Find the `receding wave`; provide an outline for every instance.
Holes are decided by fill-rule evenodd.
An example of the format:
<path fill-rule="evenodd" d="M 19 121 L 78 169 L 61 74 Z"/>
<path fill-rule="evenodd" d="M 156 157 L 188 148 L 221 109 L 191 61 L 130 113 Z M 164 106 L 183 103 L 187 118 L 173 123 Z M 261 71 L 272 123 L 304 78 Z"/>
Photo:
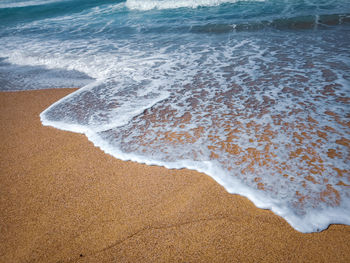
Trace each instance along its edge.
<path fill-rule="evenodd" d="M 349 123 L 349 71 L 348 60 L 339 51 L 349 49 L 338 44 L 336 48 L 330 48 L 330 43 L 346 43 L 346 35 L 328 35 L 325 30 L 322 39 L 296 31 L 284 40 L 278 32 L 267 39 L 264 34 L 254 34 L 248 39 L 235 38 L 228 42 L 224 39 L 218 43 L 214 36 L 208 44 L 201 39 L 175 49 L 171 46 L 164 48 L 148 48 L 146 53 L 136 51 L 134 47 L 128 47 L 127 51 L 120 50 L 119 55 L 126 56 L 113 67 L 122 71 L 113 73 L 109 78 L 88 86 L 54 104 L 40 115 L 44 124 L 71 131 L 85 133 L 92 142 L 117 158 L 166 166 L 170 168 L 189 168 L 204 172 L 213 177 L 230 192 L 248 196 L 257 206 L 270 209 L 282 216 L 295 228 L 304 232 L 317 231 L 325 228 L 332 222 L 350 224 L 349 208 L 350 184 L 348 157 L 350 144 Z M 113 59 L 106 58 L 100 66 L 105 67 L 107 62 L 116 63 Z"/>

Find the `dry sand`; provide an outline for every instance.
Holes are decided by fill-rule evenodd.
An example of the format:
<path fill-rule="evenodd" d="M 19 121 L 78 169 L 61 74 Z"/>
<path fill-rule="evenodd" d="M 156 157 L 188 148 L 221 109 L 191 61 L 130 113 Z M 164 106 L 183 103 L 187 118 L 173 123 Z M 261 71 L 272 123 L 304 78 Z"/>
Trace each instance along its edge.
<path fill-rule="evenodd" d="M 45 91 L 7 92 L 0 93 L 1 148 L 0 171 L 0 262 L 350 262 L 350 226 L 333 225 L 321 233 L 303 234 L 296 231 L 281 218 L 266 210 L 257 209 L 247 198 L 229 194 L 207 175 L 187 170 L 171 170 L 118 160 L 104 153 L 87 140 L 85 136 L 42 126 L 39 117 L 40 111 L 74 90 L 45 90 Z"/>

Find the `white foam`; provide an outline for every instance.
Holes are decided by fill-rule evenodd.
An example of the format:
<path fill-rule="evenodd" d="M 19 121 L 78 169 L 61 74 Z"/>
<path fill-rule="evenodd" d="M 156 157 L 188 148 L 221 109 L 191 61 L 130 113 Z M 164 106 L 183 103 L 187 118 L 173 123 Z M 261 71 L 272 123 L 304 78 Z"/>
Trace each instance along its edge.
<path fill-rule="evenodd" d="M 272 199 L 268 196 L 249 187 L 244 183 L 231 175 L 213 162 L 207 161 L 180 160 L 173 162 L 167 162 L 159 161 L 135 154 L 122 152 L 103 139 L 96 133 L 85 126 L 73 125 L 68 125 L 65 123 L 53 122 L 45 119 L 45 111 L 40 115 L 43 125 L 50 126 L 63 130 L 81 133 L 85 134 L 89 140 L 106 153 L 111 155 L 118 159 L 125 161 L 132 161 L 149 165 L 153 165 L 162 166 L 169 169 L 180 169 L 184 168 L 194 170 L 208 175 L 225 188 L 229 193 L 242 195 L 252 201 L 258 208 L 271 210 L 276 214 L 282 217 L 296 230 L 305 233 L 318 232 L 324 230 L 331 224 L 350 224 L 350 214 L 349 216 L 350 204 L 344 201 L 341 206 L 335 208 L 331 207 L 325 208 L 321 210 L 317 210 L 302 216 L 296 215 L 288 206 L 288 204 Z"/>
<path fill-rule="evenodd" d="M 313 61 L 319 61 L 320 68 L 304 68 L 292 59 L 286 65 L 276 66 L 279 61 L 283 61 L 283 57 L 274 57 L 282 54 L 270 52 L 256 41 L 246 39 L 242 42 L 237 40 L 225 44 L 225 48 L 221 49 L 203 44 L 196 43 L 195 47 L 185 46 L 171 53 L 165 48 L 157 50 L 157 56 L 153 56 L 150 50 L 148 56 L 135 56 L 135 51 L 129 50 L 133 62 L 123 66 L 123 81 L 100 80 L 98 84 L 80 90 L 56 103 L 40 115 L 43 124 L 66 130 L 84 133 L 93 143 L 104 151 L 122 160 L 129 160 L 172 168 L 188 168 L 203 172 L 212 177 L 228 191 L 248 197 L 258 207 L 271 210 L 284 218 L 297 230 L 303 232 L 311 232 L 323 230 L 331 223 L 350 224 L 349 197 L 347 191 L 339 188 L 337 177 L 332 176 L 332 168 L 348 169 L 345 158 L 347 150 L 345 146 L 334 143 L 342 137 L 348 137 L 346 129 L 323 113 L 331 106 L 335 114 L 342 116 L 344 109 L 341 103 L 335 103 L 331 97 L 324 97 L 320 100 L 319 95 L 322 90 L 322 71 L 331 60 L 338 61 L 337 56 L 324 61 L 323 51 L 319 50 Z M 310 158 L 319 158 L 325 162 L 315 161 L 315 165 L 324 166 L 314 178 L 319 184 L 308 183 L 306 189 L 301 185 L 314 168 L 302 159 L 290 158 L 290 154 L 299 148 Z M 339 192 L 340 200 L 338 205 L 328 205 L 317 199 L 321 192 L 327 191 L 328 183 Z M 186 133 L 192 138 L 194 128 L 206 127 L 199 138 L 186 140 L 172 144 L 166 141 L 167 133 L 181 134 Z M 247 152 L 252 148 L 269 155 L 269 165 L 261 167 L 257 164 L 251 165 L 251 160 L 247 159 Z M 228 140 L 228 130 L 236 130 L 236 136 L 228 146 L 235 145 L 242 151 L 238 154 L 229 154 L 220 148 L 221 143 Z M 314 133 L 326 125 L 336 128 L 337 133 L 326 132 L 329 142 L 321 141 Z M 301 95 L 281 90 L 285 87 L 293 88 L 296 84 L 311 89 Z M 294 46 L 296 52 L 313 52 L 296 47 L 294 40 L 284 40 L 285 52 L 290 56 L 288 46 Z M 333 69 L 341 92 L 346 92 L 347 82 Z M 296 146 L 294 133 L 308 132 L 304 139 L 303 145 Z M 269 143 L 257 140 L 266 127 L 271 131 Z M 334 149 L 345 154 L 333 160 L 328 157 L 326 149 Z M 310 201 L 300 206 L 296 205 L 298 198 L 294 192 L 310 197 Z M 217 160 L 210 158 L 209 147 L 216 147 L 216 154 L 221 157 Z M 259 191 L 256 186 L 256 178 L 262 181 L 268 191 Z M 294 178 L 293 182 L 285 179 L 278 173 L 279 168 Z M 274 124 L 274 117 L 279 115 L 288 126 Z M 180 120 L 187 113 L 191 113 L 191 122 L 187 123 Z M 309 126 L 308 115 L 316 120 L 320 125 Z M 242 87 L 231 94 L 230 82 Z M 326 193 L 328 202 L 336 202 L 332 192 Z M 317 152 L 310 154 L 305 151 L 311 144 Z M 266 106 L 268 111 L 259 117 L 258 113 Z M 311 104 L 311 109 L 305 110 L 303 104 Z M 264 150 L 268 143 L 272 146 L 268 152 Z M 306 79 L 305 83 L 299 81 L 296 77 Z M 234 113 L 232 119 L 223 116 Z M 251 122 L 255 123 L 252 129 L 248 126 Z M 323 178 L 327 178 L 327 183 L 322 183 Z M 234 105 L 234 111 L 230 110 L 230 105 Z M 253 172 L 242 172 L 250 168 Z M 273 100 L 270 106 L 267 98 Z M 114 107 L 113 101 L 120 102 Z M 150 102 L 145 99 L 150 94 Z M 305 128 L 297 128 L 297 123 Z M 198 95 L 205 91 L 207 95 Z M 298 87 L 295 92 L 303 89 Z"/>
<path fill-rule="evenodd" d="M 182 7 L 189 8 L 193 8 L 209 6 L 216 6 L 220 5 L 224 3 L 233 3 L 245 1 L 254 1 L 252 0 L 127 0 L 126 2 L 126 6 L 130 9 L 143 10 L 143 11 L 147 10 L 156 9 L 169 9 L 184 8 Z M 265 1 L 263 0 L 255 0 L 255 2 L 261 1 Z"/>

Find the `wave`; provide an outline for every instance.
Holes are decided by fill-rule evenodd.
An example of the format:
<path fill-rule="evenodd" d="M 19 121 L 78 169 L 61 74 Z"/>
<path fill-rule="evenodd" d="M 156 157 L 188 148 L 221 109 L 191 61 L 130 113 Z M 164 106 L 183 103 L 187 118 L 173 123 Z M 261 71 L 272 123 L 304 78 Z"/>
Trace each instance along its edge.
<path fill-rule="evenodd" d="M 140 10 L 144 11 L 154 9 L 165 9 L 188 8 L 194 8 L 208 6 L 217 6 L 226 3 L 233 3 L 246 1 L 257 2 L 264 2 L 264 0 L 127 0 L 126 5 L 129 9 Z"/>
<path fill-rule="evenodd" d="M 17 23 L 27 23 L 32 21 L 36 21 L 42 19 L 46 19 L 55 17 L 64 16 L 75 13 L 79 13 L 87 9 L 89 9 L 107 4 L 113 4 L 123 2 L 122 0 L 103 0 L 99 1 L 69 0 L 60 0 L 44 1 L 38 0 L 40 1 L 20 1 L 14 2 L 7 1 L 3 3 L 0 3 L 0 29 L 1 27 L 5 28 Z"/>
<path fill-rule="evenodd" d="M 229 41 L 212 36 L 210 43 L 201 39 L 186 44 L 182 39 L 182 47 L 174 48 L 157 45 L 142 52 L 129 44 L 116 52 L 118 59 L 113 59 L 111 53 L 100 59 L 101 63 L 98 67 L 94 61 L 95 68 L 111 68 L 118 71 L 108 73 L 108 77 L 85 87 L 54 104 L 40 115 L 43 124 L 70 131 L 83 133 L 98 147 L 117 158 L 174 168 L 187 168 L 205 172 L 226 188 L 228 192 L 246 196 L 259 207 L 270 209 L 287 220 L 294 228 L 302 232 L 320 231 L 332 223 L 350 224 L 349 190 L 350 179 L 344 175 L 350 170 L 346 159 L 349 153 L 349 135 L 347 117 L 349 90 L 348 61 L 343 55 L 347 50 L 347 35 L 320 31 L 320 35 L 292 33 L 287 36 L 278 32 L 274 35 L 252 34 L 250 38 L 237 36 Z"/>
<path fill-rule="evenodd" d="M 41 66 L 24 66 L 8 63 L 5 58 L 0 58 L 0 91 L 36 90 L 51 88 L 71 88 L 73 87 L 80 88 L 92 82 L 94 79 L 83 73 L 73 70 L 67 70 L 55 68 L 51 69 Z"/>

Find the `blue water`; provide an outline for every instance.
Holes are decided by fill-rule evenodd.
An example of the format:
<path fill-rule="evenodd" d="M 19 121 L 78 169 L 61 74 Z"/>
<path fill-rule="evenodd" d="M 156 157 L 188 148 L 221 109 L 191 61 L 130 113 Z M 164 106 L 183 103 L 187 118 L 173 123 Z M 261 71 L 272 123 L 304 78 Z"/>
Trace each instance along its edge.
<path fill-rule="evenodd" d="M 198 170 L 212 177 L 228 191 L 248 197 L 258 207 L 271 210 L 285 219 L 298 231 L 311 232 L 323 230 L 331 223 L 350 224 L 350 2 L 345 0 L 276 0 L 246 1 L 224 0 L 129 0 L 125 1 L 33 0 L 26 1 L 2 0 L 0 4 L 0 91 L 80 87 L 77 91 L 55 103 L 41 114 L 43 124 L 66 130 L 83 133 L 98 147 L 117 158 L 173 168 L 186 168 Z"/>

